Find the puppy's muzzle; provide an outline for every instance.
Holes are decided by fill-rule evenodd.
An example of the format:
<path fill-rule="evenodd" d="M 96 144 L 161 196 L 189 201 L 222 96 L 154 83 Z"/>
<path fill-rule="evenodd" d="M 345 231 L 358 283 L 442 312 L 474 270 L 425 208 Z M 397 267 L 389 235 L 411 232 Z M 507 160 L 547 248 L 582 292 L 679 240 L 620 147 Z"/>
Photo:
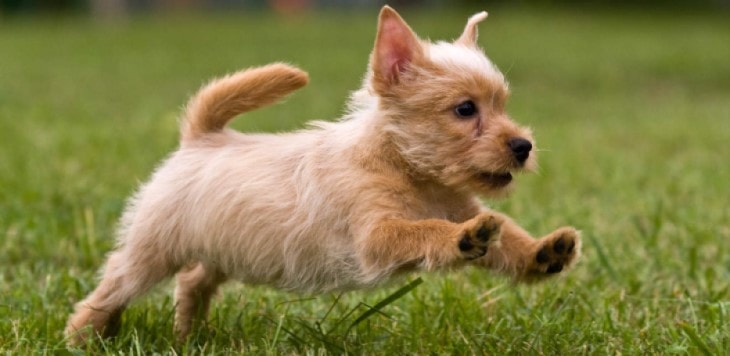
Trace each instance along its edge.
<path fill-rule="evenodd" d="M 525 139 L 519 137 L 515 137 L 508 140 L 508 145 L 512 152 L 515 159 L 522 165 L 528 158 L 533 146 L 531 142 Z"/>

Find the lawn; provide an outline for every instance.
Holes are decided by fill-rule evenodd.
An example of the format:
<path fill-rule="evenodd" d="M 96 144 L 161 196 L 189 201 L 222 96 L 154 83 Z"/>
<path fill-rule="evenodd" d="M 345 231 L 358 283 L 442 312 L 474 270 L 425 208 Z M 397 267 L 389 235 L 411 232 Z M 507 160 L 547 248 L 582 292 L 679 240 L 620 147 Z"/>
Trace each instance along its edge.
<path fill-rule="evenodd" d="M 481 28 L 480 44 L 511 81 L 512 97 L 508 107 L 514 119 L 533 128 L 540 150 L 540 172 L 519 177 L 516 191 L 508 199 L 488 202 L 539 236 L 567 223 L 584 231 L 584 258 L 566 277 L 538 285 L 520 286 L 480 270 L 409 276 L 379 290 L 309 297 L 230 283 L 215 302 L 209 323 L 198 328 L 187 344 L 173 343 L 171 283 L 160 287 L 128 308 L 119 337 L 86 347 L 96 353 L 225 353 L 506 354 L 725 354 L 730 348 L 730 78 L 730 31 L 726 14 L 674 12 L 494 8 Z M 114 228 L 127 196 L 177 144 L 177 116 L 187 97 L 209 78 L 244 67 L 279 61 L 294 63 L 311 73 L 311 84 L 282 104 L 240 117 L 234 126 L 243 131 L 282 131 L 300 128 L 311 119 L 333 119 L 340 115 L 348 93 L 359 85 L 373 40 L 376 10 L 357 13 L 313 13 L 299 17 L 279 17 L 264 13 L 134 18 L 120 23 L 99 23 L 79 18 L 2 19 L 0 23 L 0 353 L 20 354 L 65 352 L 62 330 L 73 305 L 94 287 L 96 271 L 114 243 Z M 435 39 L 456 38 L 472 10 L 401 12 L 421 36 Z"/>

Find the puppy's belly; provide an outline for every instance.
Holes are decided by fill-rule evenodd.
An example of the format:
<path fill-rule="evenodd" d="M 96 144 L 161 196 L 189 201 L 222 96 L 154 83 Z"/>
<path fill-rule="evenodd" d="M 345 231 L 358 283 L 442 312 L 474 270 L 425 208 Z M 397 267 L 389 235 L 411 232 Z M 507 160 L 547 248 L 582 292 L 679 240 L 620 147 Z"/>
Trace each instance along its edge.
<path fill-rule="evenodd" d="M 272 231 L 264 231 L 272 234 L 258 234 L 251 236 L 226 239 L 231 246 L 231 240 L 239 240 L 234 248 L 208 248 L 203 259 L 205 263 L 214 266 L 233 279 L 244 283 L 267 285 L 289 291 L 304 293 L 318 293 L 339 290 L 359 289 L 372 284 L 365 281 L 351 246 L 343 241 L 348 237 L 336 238 L 321 238 L 319 234 L 291 236 L 278 236 Z M 227 245 L 222 243 L 217 246 Z"/>

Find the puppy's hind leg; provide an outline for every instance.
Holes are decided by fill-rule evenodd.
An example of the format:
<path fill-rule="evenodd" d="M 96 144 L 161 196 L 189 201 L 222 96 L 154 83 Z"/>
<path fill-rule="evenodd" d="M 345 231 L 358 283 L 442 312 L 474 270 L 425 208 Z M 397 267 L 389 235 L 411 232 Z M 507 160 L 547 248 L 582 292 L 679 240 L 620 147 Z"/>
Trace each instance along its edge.
<path fill-rule="evenodd" d="M 201 263 L 187 266 L 177 274 L 177 284 L 175 292 L 175 302 L 176 306 L 175 323 L 175 331 L 179 341 L 183 341 L 188 335 L 193 326 L 194 322 L 205 320 L 210 304 L 211 299 L 217 291 L 218 286 L 226 280 L 226 276 L 213 268 L 205 266 Z"/>
<path fill-rule="evenodd" d="M 175 268 L 166 259 L 159 256 L 158 252 L 148 246 L 141 248 L 133 248 L 125 245 L 121 250 L 115 251 L 108 257 L 102 277 L 96 289 L 83 300 L 76 305 L 74 314 L 69 318 L 65 332 L 70 346 L 77 346 L 82 344 L 91 337 L 98 335 L 105 337 L 112 337 L 119 331 L 122 313 L 131 300 L 143 294 L 159 282 L 174 273 Z"/>

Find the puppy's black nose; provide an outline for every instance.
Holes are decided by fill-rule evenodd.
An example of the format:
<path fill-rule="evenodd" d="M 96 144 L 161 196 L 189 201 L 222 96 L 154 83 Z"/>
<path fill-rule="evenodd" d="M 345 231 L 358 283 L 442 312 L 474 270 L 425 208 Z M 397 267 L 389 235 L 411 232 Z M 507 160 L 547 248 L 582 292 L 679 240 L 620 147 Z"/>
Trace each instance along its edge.
<path fill-rule="evenodd" d="M 514 156 L 520 163 L 524 163 L 524 162 L 529 156 L 532 146 L 531 142 L 522 138 L 516 137 L 511 139 L 507 142 Z"/>

